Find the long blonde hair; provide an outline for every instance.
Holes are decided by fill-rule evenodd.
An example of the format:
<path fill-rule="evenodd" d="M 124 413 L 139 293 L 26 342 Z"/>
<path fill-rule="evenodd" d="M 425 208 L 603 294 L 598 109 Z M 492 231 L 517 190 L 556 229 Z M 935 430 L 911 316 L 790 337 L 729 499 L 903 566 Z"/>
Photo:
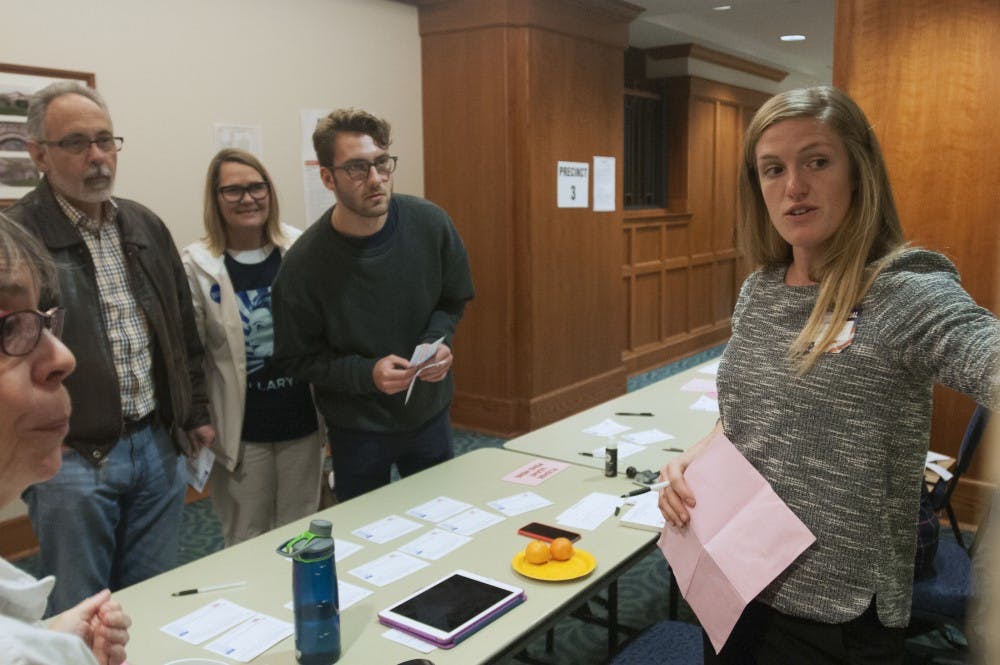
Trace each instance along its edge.
<path fill-rule="evenodd" d="M 819 283 L 819 295 L 806 325 L 788 350 L 800 374 L 807 374 L 843 327 L 852 311 L 862 300 L 888 259 L 902 249 L 905 243 L 880 147 L 868 120 L 854 101 L 840 90 L 826 85 L 783 92 L 771 98 L 758 110 L 747 129 L 738 185 L 738 241 L 744 256 L 757 267 L 774 268 L 791 265 L 793 249 L 778 233 L 771 221 L 762 195 L 756 165 L 756 147 L 763 133 L 778 122 L 793 118 L 814 118 L 836 133 L 843 141 L 849 157 L 853 187 L 852 199 L 844 220 L 827 243 L 810 277 Z M 830 311 L 830 324 L 824 329 L 824 317 Z"/>
<path fill-rule="evenodd" d="M 217 192 L 222 164 L 230 162 L 246 165 L 256 170 L 268 185 L 269 191 L 269 212 L 264 228 L 264 239 L 267 243 L 278 244 L 284 239 L 280 226 L 280 211 L 277 193 L 272 180 L 264 165 L 253 154 L 237 148 L 224 148 L 213 157 L 207 169 L 204 194 L 204 223 L 205 233 L 204 240 L 213 254 L 219 256 L 226 250 L 226 239 L 225 224 L 220 207 Z"/>

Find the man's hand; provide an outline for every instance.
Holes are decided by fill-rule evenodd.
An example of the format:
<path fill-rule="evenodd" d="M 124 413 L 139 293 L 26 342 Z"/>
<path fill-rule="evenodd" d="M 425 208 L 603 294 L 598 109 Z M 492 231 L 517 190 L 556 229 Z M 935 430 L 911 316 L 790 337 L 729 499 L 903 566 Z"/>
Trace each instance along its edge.
<path fill-rule="evenodd" d="M 213 425 L 207 424 L 185 432 L 190 445 L 190 456 L 193 457 L 197 456 L 201 449 L 212 445 L 217 438 L 217 434 Z"/>
<path fill-rule="evenodd" d="M 439 346 L 434 357 L 427 362 L 423 369 L 419 371 L 418 378 L 423 381 L 432 382 L 438 382 L 444 379 L 447 375 L 453 362 L 453 357 L 451 349 L 446 345 L 442 343 Z"/>
<path fill-rule="evenodd" d="M 408 360 L 395 355 L 389 355 L 378 360 L 375 365 L 372 372 L 375 385 L 378 390 L 388 395 L 392 395 L 406 390 L 415 371 L 410 369 Z"/>
<path fill-rule="evenodd" d="M 129 640 L 128 629 L 132 622 L 119 603 L 111 598 L 111 592 L 105 589 L 70 609 L 54 617 L 50 625 L 53 630 L 77 635 L 91 649 L 99 665 L 121 665 L 126 659 L 125 646 Z"/>

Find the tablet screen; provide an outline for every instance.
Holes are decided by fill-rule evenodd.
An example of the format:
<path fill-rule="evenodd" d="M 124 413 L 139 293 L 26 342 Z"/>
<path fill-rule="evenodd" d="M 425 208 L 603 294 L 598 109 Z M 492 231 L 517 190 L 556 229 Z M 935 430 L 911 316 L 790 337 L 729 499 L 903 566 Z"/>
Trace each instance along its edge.
<path fill-rule="evenodd" d="M 512 594 L 511 590 L 502 588 L 459 574 L 453 574 L 415 596 L 390 609 L 395 613 L 445 632 L 449 633 Z"/>

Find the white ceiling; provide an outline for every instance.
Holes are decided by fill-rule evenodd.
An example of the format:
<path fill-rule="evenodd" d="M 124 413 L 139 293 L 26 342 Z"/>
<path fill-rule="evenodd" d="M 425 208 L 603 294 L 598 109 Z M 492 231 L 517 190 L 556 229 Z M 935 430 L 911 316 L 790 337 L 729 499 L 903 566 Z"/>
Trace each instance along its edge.
<path fill-rule="evenodd" d="M 797 85 L 831 84 L 832 76 L 835 0 L 628 0 L 646 10 L 630 25 L 630 45 L 645 48 L 691 42 L 789 72 L 789 82 Z M 785 34 L 801 34 L 807 37 L 804 42 L 781 42 L 778 37 Z M 717 11 L 712 8 L 727 4 L 732 6 L 729 11 Z"/>

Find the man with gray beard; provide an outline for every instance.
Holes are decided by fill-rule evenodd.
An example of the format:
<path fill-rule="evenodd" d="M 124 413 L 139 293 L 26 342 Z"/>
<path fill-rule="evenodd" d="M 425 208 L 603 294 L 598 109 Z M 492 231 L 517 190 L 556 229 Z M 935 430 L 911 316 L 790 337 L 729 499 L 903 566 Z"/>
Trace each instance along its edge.
<path fill-rule="evenodd" d="M 60 304 L 67 310 L 63 340 L 77 357 L 77 371 L 66 382 L 73 406 L 60 472 L 50 480 L 28 488 L 23 495 L 39 543 L 43 573 L 58 576 L 46 614 L 59 613 L 106 587 L 114 590 L 136 583 L 175 566 L 186 479 L 176 440 L 183 440 L 191 454 L 212 442 L 215 434 L 209 418 L 202 365 L 203 350 L 197 332 L 187 280 L 170 232 L 155 214 L 136 202 L 111 196 L 122 137 L 115 136 L 107 106 L 95 90 L 70 82 L 59 82 L 40 90 L 32 99 L 27 115 L 28 151 L 44 179 L 6 212 L 44 242 L 59 268 Z M 187 436 L 172 436 L 179 429 Z"/>

